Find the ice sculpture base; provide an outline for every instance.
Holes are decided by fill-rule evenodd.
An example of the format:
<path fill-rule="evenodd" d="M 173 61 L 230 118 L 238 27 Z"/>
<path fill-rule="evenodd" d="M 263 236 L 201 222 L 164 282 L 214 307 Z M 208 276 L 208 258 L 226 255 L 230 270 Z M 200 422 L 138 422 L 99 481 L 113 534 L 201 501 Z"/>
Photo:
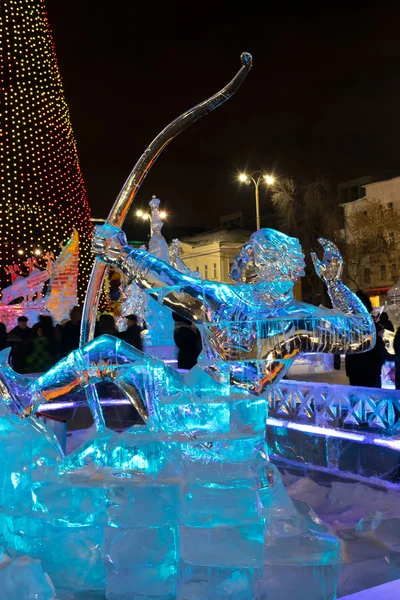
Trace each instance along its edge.
<path fill-rule="evenodd" d="M 183 460 L 189 444 L 159 444 L 145 426 L 132 427 L 120 434 L 106 429 L 67 457 L 63 456 L 51 431 L 36 420 L 22 421 L 4 411 L 0 418 L 0 449 L 9 459 L 1 464 L 3 485 L 0 489 L 0 541 L 8 555 L 14 558 L 25 555 L 41 560 L 43 571 L 49 575 L 60 600 L 97 599 L 122 600 L 217 600 L 230 597 L 240 600 L 280 600 L 289 597 L 293 589 L 304 588 L 307 600 L 333 600 L 340 561 L 338 543 L 306 505 L 292 502 L 287 495 L 276 468 L 263 460 L 265 478 L 255 477 L 246 465 L 244 453 L 238 471 L 240 478 L 233 479 L 231 470 L 223 472 L 210 462 L 204 466 L 209 476 L 208 483 L 199 469 L 195 478 L 178 476 L 167 455 L 171 446 L 175 461 Z M 227 451 L 228 457 L 231 442 L 226 441 Z M 229 477 L 221 481 L 221 473 Z"/>
<path fill-rule="evenodd" d="M 230 597 L 240 600 L 286 600 L 292 597 L 298 600 L 332 600 L 336 598 L 337 583 L 340 566 L 337 561 L 331 564 L 320 559 L 305 557 L 307 565 L 300 565 L 299 555 L 295 565 L 281 564 L 276 560 L 273 565 L 265 565 L 257 569 L 240 566 L 213 566 L 193 564 L 177 561 L 179 540 L 179 527 L 162 526 L 126 528 L 104 527 L 53 527 L 38 520 L 26 517 L 17 520 L 16 527 L 12 528 L 10 519 L 2 520 L 2 534 L 11 526 L 6 535 L 9 539 L 13 536 L 18 555 L 29 548 L 32 554 L 41 557 L 44 569 L 51 573 L 57 596 L 60 600 L 83 598 L 104 598 L 104 592 L 109 600 L 205 600 L 221 600 Z M 17 543 L 23 530 L 25 538 L 23 542 Z M 287 538 L 288 545 L 293 542 L 293 538 Z M 50 600 L 52 596 L 43 596 Z"/>
<path fill-rule="evenodd" d="M 35 599 L 40 600 L 54 600 L 56 596 L 54 588 L 49 578 L 43 571 L 40 561 L 25 556 L 12 559 L 4 557 L 0 562 L 0 594 L 2 598 L 9 600 Z"/>

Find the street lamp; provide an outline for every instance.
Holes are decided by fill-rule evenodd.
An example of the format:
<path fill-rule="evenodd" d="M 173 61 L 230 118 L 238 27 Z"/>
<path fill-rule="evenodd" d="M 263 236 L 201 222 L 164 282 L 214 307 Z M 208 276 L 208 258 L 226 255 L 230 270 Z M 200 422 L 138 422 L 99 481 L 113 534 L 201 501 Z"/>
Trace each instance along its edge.
<path fill-rule="evenodd" d="M 136 216 L 143 219 L 144 220 L 150 220 L 151 218 L 151 214 L 147 212 L 141 211 L 143 210 L 139 210 L 137 211 L 136 212 Z M 165 211 L 161 211 L 159 214 L 161 219 L 165 219 L 167 217 L 167 213 Z"/>
<path fill-rule="evenodd" d="M 144 220 L 150 219 L 150 214 L 141 210 L 137 210 L 136 212 L 136 216 L 143 219 Z"/>
<path fill-rule="evenodd" d="M 275 179 L 272 175 L 268 174 L 258 171 L 256 171 L 249 175 L 245 173 L 241 173 L 238 178 L 240 182 L 250 185 L 253 183 L 255 188 L 256 214 L 256 227 L 258 231 L 260 228 L 260 224 L 259 201 L 259 186 L 261 182 L 264 182 L 266 185 L 271 186 L 275 183 Z M 259 176 L 256 178 L 257 174 Z"/>

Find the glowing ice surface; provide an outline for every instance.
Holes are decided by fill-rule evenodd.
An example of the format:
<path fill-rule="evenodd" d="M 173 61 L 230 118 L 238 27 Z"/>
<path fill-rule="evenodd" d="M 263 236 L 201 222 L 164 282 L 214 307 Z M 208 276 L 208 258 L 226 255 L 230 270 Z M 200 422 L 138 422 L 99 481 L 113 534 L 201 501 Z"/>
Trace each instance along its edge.
<path fill-rule="evenodd" d="M 6 495 L 1 505 L 10 507 L 0 515 L 0 541 L 10 555 L 23 553 L 41 559 L 58 592 L 106 590 L 107 597 L 115 600 L 223 598 L 227 593 L 244 600 L 283 600 L 300 586 L 306 600 L 335 598 L 337 573 L 340 561 L 339 544 L 308 507 L 289 500 L 276 468 L 269 463 L 264 439 L 269 390 L 281 378 L 298 353 L 339 348 L 346 351 L 360 351 L 374 342 L 374 325 L 363 307 L 337 277 L 340 254 L 324 240 L 325 260 L 316 266 L 322 272 L 334 268 L 336 275 L 330 283 L 330 293 L 341 310 L 331 311 L 293 302 L 291 279 L 284 279 L 288 266 L 296 274 L 303 262 L 296 241 L 266 229 L 253 238 L 254 249 L 288 242 L 292 262 L 280 263 L 282 281 L 263 281 L 272 276 L 265 264 L 259 264 L 259 285 L 226 286 L 189 277 L 141 249 L 135 257 L 129 248 L 127 265 L 140 271 L 139 281 L 157 282 L 158 301 L 179 297 L 182 309 L 201 318 L 204 350 L 198 366 L 185 374 L 111 336 L 103 336 L 76 350 L 35 381 L 14 373 L 5 362 L 0 374 L 4 402 L 12 412 L 32 417 L 38 406 L 105 380 L 112 381 L 135 406 L 147 424 L 119 434 L 103 428 L 67 457 L 63 457 L 52 435 L 32 421 L 21 421 L 11 414 L 4 413 L 6 429 L 21 428 L 35 440 L 32 444 L 7 432 L 6 451 L 9 460 Z M 235 264 L 236 273 L 240 261 L 246 273 L 249 268 L 248 254 Z M 27 469 L 18 463 L 26 458 Z M 165 278 L 173 285 L 161 286 Z M 17 450 L 9 446 L 14 438 Z"/>
<path fill-rule="evenodd" d="M 41 559 L 58 592 L 106 590 L 107 597 L 115 600 L 223 598 L 227 593 L 244 600 L 282 600 L 300 586 L 306 600 L 335 598 L 337 574 L 340 559 L 338 542 L 306 505 L 292 504 L 275 467 L 269 463 L 264 440 L 269 390 L 282 376 L 298 353 L 337 348 L 358 352 L 373 343 L 373 322 L 358 301 L 336 277 L 330 284 L 331 295 L 342 309 L 335 312 L 293 302 L 291 280 L 229 286 L 193 279 L 141 250 L 141 279 L 159 282 L 166 277 L 175 285 L 160 287 L 159 301 L 179 296 L 182 307 L 203 319 L 203 354 L 197 366 L 185 374 L 111 336 L 103 336 L 75 351 L 36 380 L 24 379 L 4 363 L 0 376 L 4 402 L 12 412 L 32 417 L 38 406 L 104 380 L 113 381 L 144 417 L 146 426 L 133 427 L 120 434 L 100 427 L 95 436 L 64 458 L 51 434 L 39 429 L 34 420 L 24 421 L 5 413 L 6 429 L 20 428 L 36 441 L 31 443 L 7 432 L 6 456 L 12 456 L 2 506 L 15 507 L 15 512 L 0 512 L 0 541 L 9 554 L 26 554 Z M 255 245 L 287 242 L 293 245 L 291 269 L 296 272 L 301 262 L 296 243 L 282 234 L 265 230 L 253 239 Z M 337 250 L 324 243 L 331 250 L 317 269 L 331 268 L 331 253 Z M 272 277 L 261 264 L 259 277 Z M 128 249 L 128 265 L 133 268 L 132 250 Z M 183 279 L 184 287 L 176 288 L 175 278 Z M 280 264 L 283 278 L 288 264 Z M 28 468 L 18 464 L 26 457 Z M 249 262 L 241 259 L 247 273 Z M 16 451 L 9 445 L 15 439 Z"/>
<path fill-rule="evenodd" d="M 7 600 L 56 600 L 56 596 L 54 588 L 50 579 L 44 572 L 39 561 L 31 559 L 25 556 L 12 559 L 2 557 L 0 564 L 0 589 L 1 597 Z"/>
<path fill-rule="evenodd" d="M 319 598 L 321 583 L 317 579 L 329 571 L 333 599 L 339 559 L 338 543 L 309 510 L 299 511 L 287 496 L 278 472 L 266 459 L 263 437 L 267 400 L 225 387 L 197 368 L 183 377 L 158 360 L 146 357 L 120 340 L 106 336 L 98 339 L 79 352 L 79 380 L 75 362 L 68 358 L 38 380 L 28 383 L 30 397 L 51 395 L 64 388 L 70 390 L 107 376 L 128 393 L 133 375 L 138 388 L 148 400 L 149 416 L 146 426 L 135 426 L 120 434 L 105 428 L 67 457 L 63 456 L 52 433 L 33 418 L 22 421 L 4 406 L 0 421 L 0 447 L 13 459 L 1 464 L 3 469 L 0 506 L 8 508 L 0 511 L 0 541 L 12 557 L 24 554 L 41 559 L 45 572 L 49 573 L 59 594 L 107 590 L 108 598 L 119 600 L 158 598 L 163 599 L 223 598 L 228 592 L 244 600 L 281 597 L 266 595 L 277 567 L 295 566 L 297 584 L 307 578 L 309 598 Z M 313 569 L 321 573 L 316 579 L 309 576 Z"/>
<path fill-rule="evenodd" d="M 4 403 L 0 417 L 0 452 L 4 457 L 0 491 L 0 542 L 11 557 L 23 554 L 42 559 L 43 569 L 50 575 L 60 598 L 99 592 L 111 600 L 217 600 L 230 597 L 240 600 L 283 600 L 292 597 L 301 600 L 334 599 L 340 546 L 306 505 L 294 505 L 286 494 L 277 470 L 269 463 L 264 442 L 268 390 L 280 380 L 298 354 L 310 352 L 357 352 L 366 350 L 374 344 L 375 327 L 364 307 L 341 281 L 343 261 L 335 245 L 323 239 L 324 260 L 314 259 L 316 271 L 325 282 L 335 310 L 322 309 L 293 301 L 293 284 L 303 274 L 304 258 L 298 240 L 267 228 L 254 233 L 234 262 L 231 275 L 236 285 L 201 280 L 142 249 L 129 248 L 120 227 L 143 178 L 163 148 L 181 129 L 228 99 L 244 79 L 251 66 L 251 55 L 242 54 L 242 67 L 234 79 L 216 95 L 183 114 L 159 134 L 135 166 L 115 204 L 105 227 L 97 229 L 93 244 L 97 259 L 88 289 L 82 324 L 82 339 L 87 342 L 94 325 L 95 302 L 106 267 L 98 261 L 115 265 L 166 309 L 174 310 L 199 325 L 204 347 L 198 366 L 185 376 L 117 339 L 106 335 L 84 345 L 35 381 L 14 374 L 5 361 L 0 372 L 0 390 Z M 38 406 L 105 380 L 113 381 L 137 409 L 147 426 L 133 427 L 121 434 L 106 430 L 100 404 L 91 386 L 88 400 L 98 432 L 70 455 L 64 457 L 52 433 L 35 421 L 34 413 Z M 32 418 L 22 422 L 13 413 Z"/>

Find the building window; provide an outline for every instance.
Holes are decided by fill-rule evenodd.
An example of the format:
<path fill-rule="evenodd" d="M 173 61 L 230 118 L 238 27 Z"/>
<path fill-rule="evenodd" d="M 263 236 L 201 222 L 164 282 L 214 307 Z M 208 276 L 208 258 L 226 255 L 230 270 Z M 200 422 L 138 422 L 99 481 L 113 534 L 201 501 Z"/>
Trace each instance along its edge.
<path fill-rule="evenodd" d="M 390 271 L 391 269 L 391 276 L 394 278 L 396 274 L 396 263 L 392 263 L 391 266 Z"/>
<path fill-rule="evenodd" d="M 366 268 L 364 271 L 364 280 L 366 284 L 370 284 L 371 278 L 371 272 L 369 268 Z"/>
<path fill-rule="evenodd" d="M 213 265 L 213 278 L 216 279 L 217 279 L 217 265 L 215 262 Z"/>
<path fill-rule="evenodd" d="M 394 244 L 394 232 L 389 232 L 388 235 L 388 242 L 390 246 L 393 246 Z"/>
<path fill-rule="evenodd" d="M 351 201 L 353 201 L 359 199 L 360 195 L 360 191 L 358 186 L 354 186 L 350 188 L 350 197 Z"/>
<path fill-rule="evenodd" d="M 205 265 L 204 268 L 204 274 L 206 280 L 208 277 L 208 265 Z"/>
<path fill-rule="evenodd" d="M 390 202 L 388 204 L 387 202 L 387 207 L 389 210 L 393 209 L 393 204 L 394 203 Z"/>
<path fill-rule="evenodd" d="M 199 272 L 199 268 L 197 265 L 195 268 L 196 273 L 197 272 Z"/>
<path fill-rule="evenodd" d="M 386 266 L 385 264 L 380 266 L 381 275 L 381 279 L 384 280 L 386 279 Z"/>

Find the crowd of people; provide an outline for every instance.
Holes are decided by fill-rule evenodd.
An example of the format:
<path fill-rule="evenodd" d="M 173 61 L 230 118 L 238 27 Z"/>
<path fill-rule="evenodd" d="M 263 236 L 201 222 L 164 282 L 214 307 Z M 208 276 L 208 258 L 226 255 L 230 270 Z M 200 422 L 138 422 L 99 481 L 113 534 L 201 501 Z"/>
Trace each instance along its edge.
<path fill-rule="evenodd" d="M 81 319 L 82 313 L 80 307 L 76 306 L 70 311 L 70 319 L 55 326 L 51 317 L 47 315 L 39 315 L 38 320 L 32 327 L 28 327 L 28 319 L 25 315 L 18 317 L 18 324 L 7 333 L 4 323 L 0 323 L 0 349 L 11 347 L 10 362 L 14 370 L 19 373 L 39 373 L 47 371 L 60 359 L 79 347 Z M 137 319 L 135 315 L 128 315 L 126 331 L 119 333 L 116 328 L 113 315 L 104 314 L 100 316 L 95 333 L 95 337 L 106 333 L 118 336 L 137 348 L 142 350 L 141 329 L 137 324 Z"/>
<path fill-rule="evenodd" d="M 17 325 L 7 333 L 4 323 L 0 323 L 0 349 L 10 347 L 10 364 L 17 373 L 36 373 L 43 372 L 49 369 L 61 358 L 79 346 L 81 310 L 77 305 L 71 310 L 70 318 L 59 325 L 54 325 L 50 315 L 39 315 L 38 320 L 32 327 L 28 327 L 28 318 L 23 315 L 18 317 Z"/>
<path fill-rule="evenodd" d="M 0 349 L 11 347 L 10 362 L 14 370 L 19 373 L 41 373 L 47 371 L 63 357 L 79 347 L 82 311 L 76 306 L 70 311 L 70 319 L 65 321 L 58 325 L 54 325 L 51 317 L 47 315 L 40 315 L 37 322 L 32 327 L 28 327 L 28 319 L 25 315 L 18 317 L 18 325 L 7 333 L 4 323 L 0 323 Z M 178 349 L 178 368 L 189 369 L 195 365 L 201 349 L 201 341 L 198 329 L 189 321 L 174 314 L 175 327 L 174 339 Z M 97 322 L 95 330 L 95 338 L 105 334 L 113 335 L 120 338 L 139 350 L 143 350 L 142 332 L 145 327 L 139 326 L 137 316 L 133 314 L 126 317 L 127 329 L 118 333 L 113 315 L 109 314 L 102 314 Z"/>

